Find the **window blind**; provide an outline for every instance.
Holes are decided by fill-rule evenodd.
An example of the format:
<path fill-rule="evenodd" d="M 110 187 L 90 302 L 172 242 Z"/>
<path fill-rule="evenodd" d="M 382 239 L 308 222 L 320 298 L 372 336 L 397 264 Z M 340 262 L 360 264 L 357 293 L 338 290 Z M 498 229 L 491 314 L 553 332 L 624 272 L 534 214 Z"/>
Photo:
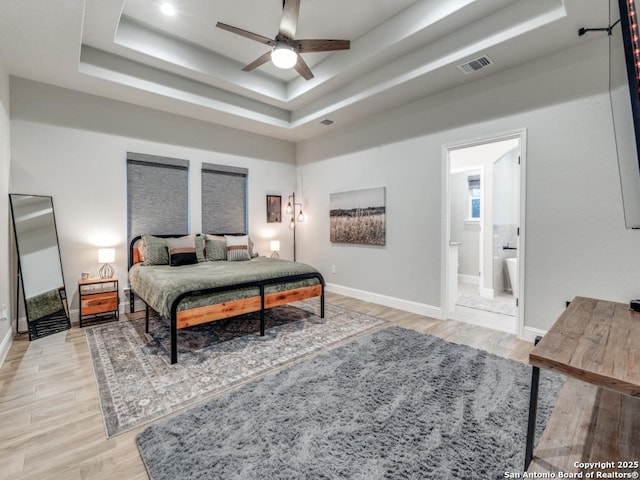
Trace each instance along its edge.
<path fill-rule="evenodd" d="M 469 190 L 478 189 L 480 188 L 480 175 L 470 175 L 469 177 L 468 175 L 468 180 Z"/>
<path fill-rule="evenodd" d="M 248 169 L 214 164 L 203 163 L 201 176 L 202 186 L 201 192 L 202 206 L 202 228 L 204 233 L 247 233 L 247 181 Z"/>
<path fill-rule="evenodd" d="M 138 235 L 147 234 L 172 234 L 189 233 L 188 195 L 188 171 L 189 161 L 180 159 L 127 152 L 127 219 L 128 241 Z"/>

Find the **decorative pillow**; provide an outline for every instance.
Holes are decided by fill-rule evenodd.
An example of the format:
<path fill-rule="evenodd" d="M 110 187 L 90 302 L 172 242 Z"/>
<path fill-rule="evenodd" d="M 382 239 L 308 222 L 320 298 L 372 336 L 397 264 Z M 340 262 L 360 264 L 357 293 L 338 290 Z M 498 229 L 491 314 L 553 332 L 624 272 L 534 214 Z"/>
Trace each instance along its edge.
<path fill-rule="evenodd" d="M 227 260 L 227 243 L 225 238 L 221 236 L 222 240 L 213 239 L 209 238 L 212 236 L 207 236 L 205 241 L 206 253 L 206 261 L 216 261 Z"/>
<path fill-rule="evenodd" d="M 249 252 L 250 258 L 254 258 L 258 256 L 258 252 L 254 252 L 254 244 L 251 238 L 249 236 L 248 238 L 248 242 Z"/>
<path fill-rule="evenodd" d="M 227 261 L 243 261 L 251 259 L 249 252 L 249 240 L 247 235 L 234 236 L 230 235 L 225 235 L 227 243 Z"/>
<path fill-rule="evenodd" d="M 215 240 L 226 241 L 225 235 L 206 234 L 205 235 L 206 237 L 211 240 Z"/>
<path fill-rule="evenodd" d="M 146 257 L 146 247 L 144 242 L 142 238 L 137 242 L 136 246 L 138 251 L 138 254 L 139 262 L 144 262 Z"/>
<path fill-rule="evenodd" d="M 166 240 L 170 262 L 170 266 L 176 266 L 189 265 L 198 263 L 196 252 L 195 241 L 194 237 L 181 237 L 179 238 L 169 238 Z"/>
<path fill-rule="evenodd" d="M 169 258 L 166 239 L 149 235 L 144 235 L 142 238 L 144 245 L 143 249 L 144 251 L 144 258 L 143 265 L 165 265 L 169 264 Z"/>
<path fill-rule="evenodd" d="M 200 235 L 195 237 L 195 245 L 197 261 L 199 262 L 204 262 L 207 260 L 206 255 L 206 242 L 205 244 L 206 239 L 204 236 Z"/>

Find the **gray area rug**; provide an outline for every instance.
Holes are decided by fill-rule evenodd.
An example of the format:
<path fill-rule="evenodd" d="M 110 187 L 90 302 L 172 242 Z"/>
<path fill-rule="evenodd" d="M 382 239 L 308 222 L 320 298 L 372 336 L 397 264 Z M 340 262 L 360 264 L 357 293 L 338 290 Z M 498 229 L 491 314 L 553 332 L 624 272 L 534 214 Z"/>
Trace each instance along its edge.
<path fill-rule="evenodd" d="M 456 301 L 456 305 L 502 314 L 515 317 L 517 314 L 517 307 L 513 304 L 492 299 L 479 296 L 460 295 Z"/>
<path fill-rule="evenodd" d="M 493 479 L 505 478 L 505 472 L 522 472 L 527 421 L 531 367 L 465 346 L 448 343 L 435 337 L 396 327 L 391 327 L 371 334 L 273 375 L 269 375 L 228 394 L 149 427 L 137 436 L 138 446 L 151 480 L 202 479 Z M 539 432 L 543 428 L 561 384 L 561 377 L 542 372 L 538 419 Z"/>
<path fill-rule="evenodd" d="M 387 321 L 326 304 L 325 319 L 319 318 L 319 300 L 311 299 L 271 309 L 265 313 L 266 328 L 265 337 L 259 337 L 259 314 L 250 314 L 180 330 L 178 334 L 178 363 L 171 366 L 169 354 L 169 323 L 153 317 L 150 323 L 150 334 L 144 333 L 144 319 L 108 323 L 85 329 L 97 385 L 107 438 L 119 434 L 223 392 L 232 387 L 277 369 L 368 331 L 384 326 Z"/>

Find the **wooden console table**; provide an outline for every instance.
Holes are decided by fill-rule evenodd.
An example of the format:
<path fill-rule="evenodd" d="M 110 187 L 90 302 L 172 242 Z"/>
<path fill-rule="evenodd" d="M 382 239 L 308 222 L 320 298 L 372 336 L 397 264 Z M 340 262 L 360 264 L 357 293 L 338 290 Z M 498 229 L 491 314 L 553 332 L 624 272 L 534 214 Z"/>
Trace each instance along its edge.
<path fill-rule="evenodd" d="M 610 465 L 599 465 L 599 471 L 640 472 L 637 464 L 640 460 L 640 314 L 634 313 L 624 304 L 582 297 L 576 297 L 530 354 L 529 361 L 533 367 L 530 410 L 525 459 L 525 470 L 532 472 L 584 472 L 595 471 L 596 467 L 582 467 L 579 462 L 614 462 Z M 534 456 L 533 449 L 540 369 L 556 370 L 568 377 L 560 393 Z M 617 462 L 637 462 L 627 464 Z"/>

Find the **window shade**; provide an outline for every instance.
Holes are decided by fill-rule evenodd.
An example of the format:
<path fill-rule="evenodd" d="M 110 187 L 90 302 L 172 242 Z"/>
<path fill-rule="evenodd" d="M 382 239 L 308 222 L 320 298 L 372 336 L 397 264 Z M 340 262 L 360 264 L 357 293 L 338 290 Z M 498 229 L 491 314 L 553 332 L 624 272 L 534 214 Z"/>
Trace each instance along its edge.
<path fill-rule="evenodd" d="M 468 175 L 468 180 L 469 190 L 478 189 L 480 188 L 480 175 L 470 175 L 469 177 Z"/>
<path fill-rule="evenodd" d="M 203 163 L 202 168 L 202 228 L 204 233 L 247 233 L 247 181 L 248 169 L 228 166 Z"/>
<path fill-rule="evenodd" d="M 188 196 L 188 171 L 189 161 L 186 160 L 127 152 L 127 219 L 128 241 L 138 235 L 147 234 L 172 234 L 189 233 Z"/>

